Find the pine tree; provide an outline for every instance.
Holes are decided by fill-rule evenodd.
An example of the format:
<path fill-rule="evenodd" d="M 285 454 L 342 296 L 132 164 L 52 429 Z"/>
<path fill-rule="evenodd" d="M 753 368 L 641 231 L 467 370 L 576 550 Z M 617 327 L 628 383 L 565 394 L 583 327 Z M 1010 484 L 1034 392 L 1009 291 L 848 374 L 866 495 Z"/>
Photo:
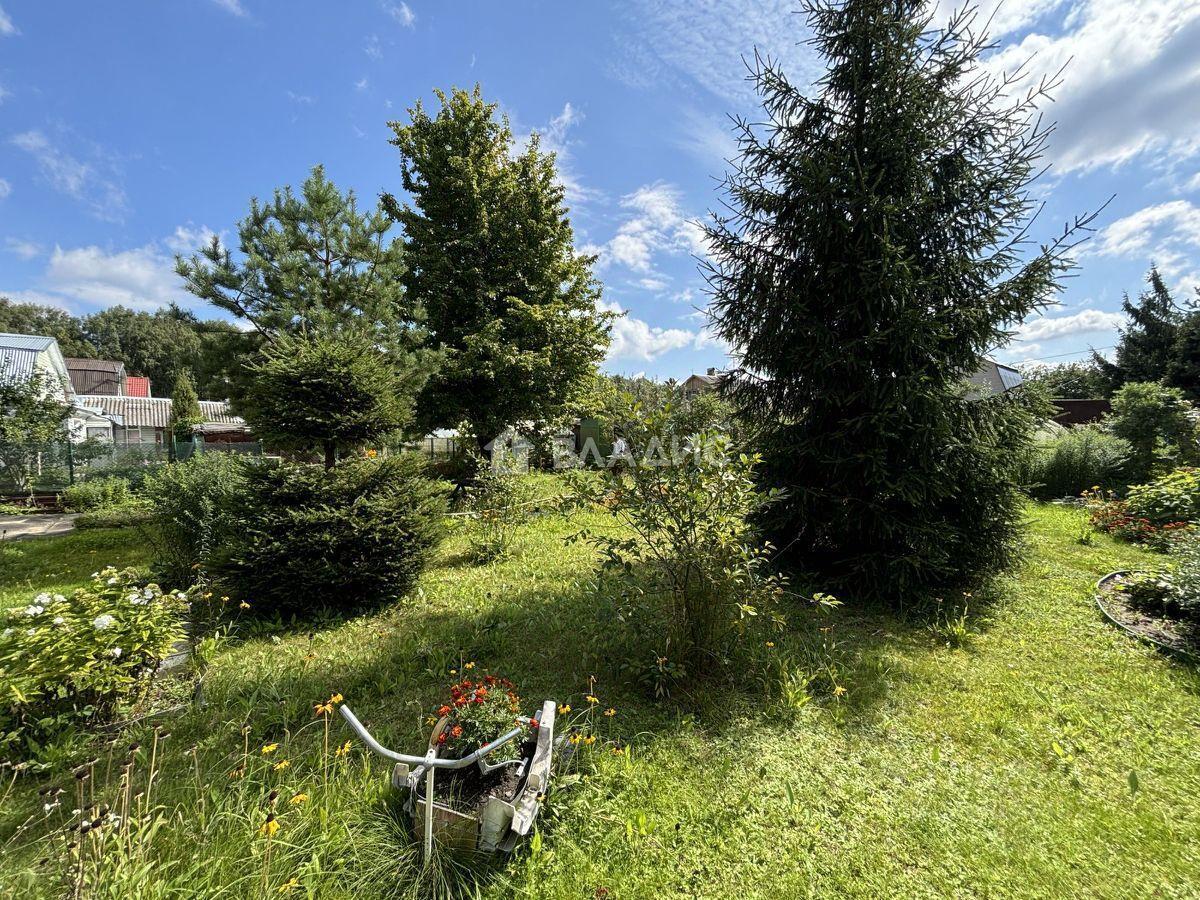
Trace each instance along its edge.
<path fill-rule="evenodd" d="M 593 257 L 577 253 L 553 154 L 542 153 L 536 134 L 518 153 L 509 124 L 475 91 L 436 92 L 441 108 L 432 117 L 419 102 L 410 112 L 411 122 L 390 122 L 401 157 L 402 183 L 411 203 L 384 195 L 384 206 L 403 227 L 407 267 L 401 278 L 410 298 L 423 305 L 434 346 L 445 353 L 444 365 L 430 379 L 417 403 L 418 420 L 427 428 L 454 427 L 464 420 L 482 445 L 508 426 L 557 418 L 586 391 L 608 344 L 608 315 L 595 310 L 601 290 L 592 273 Z"/>
<path fill-rule="evenodd" d="M 978 63 L 989 42 L 973 30 L 973 12 L 958 13 L 943 30 L 932 30 L 923 0 L 816 0 L 807 7 L 814 45 L 828 63 L 814 97 L 806 97 L 773 61 L 757 58 L 752 73 L 766 113 L 766 125 L 738 122 L 739 158 L 726 184 L 728 212 L 716 215 L 708 229 L 712 325 L 741 363 L 723 387 L 744 419 L 758 427 L 767 481 L 789 492 L 767 523 L 794 563 L 822 572 L 838 589 L 903 602 L 917 591 L 980 581 L 1013 559 L 1022 502 L 1012 482 L 1014 451 L 1026 441 L 1033 419 L 1018 396 L 972 397 L 962 383 L 1015 324 L 1053 299 L 1080 221 L 1040 248 L 1027 249 L 1026 230 L 1035 205 L 1029 193 L 1049 131 L 1038 120 L 1036 106 L 1051 85 L 1040 83 L 1020 92 L 1011 78 L 992 78 Z"/>
<path fill-rule="evenodd" d="M 184 369 L 176 375 L 171 400 L 170 429 L 176 441 L 188 441 L 192 439 L 193 427 L 204 422 L 204 418 L 190 373 Z"/>
<path fill-rule="evenodd" d="M 1094 352 L 1093 359 L 1110 382 L 1113 390 L 1127 383 L 1161 381 L 1167 377 L 1172 364 L 1180 328 L 1184 318 L 1182 311 L 1176 303 L 1157 268 L 1152 266 L 1146 278 L 1149 288 L 1139 295 L 1135 304 L 1126 293 L 1121 306 L 1129 319 L 1129 324 L 1122 329 L 1114 363 Z"/>

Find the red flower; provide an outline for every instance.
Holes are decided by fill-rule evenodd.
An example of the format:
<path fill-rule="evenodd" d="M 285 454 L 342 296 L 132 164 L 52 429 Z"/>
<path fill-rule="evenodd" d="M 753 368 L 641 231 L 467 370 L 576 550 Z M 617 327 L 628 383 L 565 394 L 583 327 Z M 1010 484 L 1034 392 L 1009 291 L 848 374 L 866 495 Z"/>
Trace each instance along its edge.
<path fill-rule="evenodd" d="M 461 725 L 455 725 L 451 730 L 451 737 L 456 739 L 460 737 L 463 733 L 463 729 Z"/>
<path fill-rule="evenodd" d="M 446 743 L 447 737 L 447 733 L 443 732 L 438 736 L 437 742 L 440 746 Z"/>
<path fill-rule="evenodd" d="M 451 713 L 452 710 L 450 706 L 446 705 L 442 705 L 437 711 L 437 715 L 441 716 L 445 716 Z"/>
<path fill-rule="evenodd" d="M 529 722 L 529 727 L 534 730 L 538 729 L 541 725 L 537 719 L 534 719 Z"/>

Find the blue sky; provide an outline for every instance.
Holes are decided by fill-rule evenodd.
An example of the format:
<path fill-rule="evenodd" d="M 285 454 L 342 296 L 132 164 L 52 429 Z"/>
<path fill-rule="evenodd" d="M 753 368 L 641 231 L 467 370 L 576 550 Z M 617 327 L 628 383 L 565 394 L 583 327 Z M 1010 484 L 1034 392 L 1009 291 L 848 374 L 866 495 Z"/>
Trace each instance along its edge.
<path fill-rule="evenodd" d="M 195 307 L 171 271 L 172 253 L 192 248 L 208 232 L 230 232 L 252 197 L 300 180 L 319 162 L 336 182 L 367 198 L 399 188 L 398 161 L 385 124 L 436 87 L 482 85 L 486 96 L 500 103 L 519 135 L 536 129 L 559 155 L 579 244 L 599 252 L 606 305 L 629 312 L 617 325 L 608 370 L 679 378 L 725 361 L 724 350 L 705 336 L 695 310 L 705 302 L 695 254 L 703 252 L 693 222 L 717 203 L 717 184 L 732 148 L 725 116 L 755 109 L 740 57 L 758 47 L 781 59 L 801 84 L 820 72 L 793 2 L 625 0 L 615 3 L 353 0 L 112 0 L 104 3 L 0 0 L 0 293 L 84 312 L 119 302 L 148 309 L 173 300 Z M 1152 259 L 1186 296 L 1200 280 L 1200 3 L 1192 0 L 1008 0 L 993 19 L 1000 48 L 988 64 L 1007 68 L 1033 55 L 1032 72 L 1053 71 L 1073 57 L 1049 114 L 1060 122 L 1049 153 L 1054 168 L 1038 189 L 1047 206 L 1035 234 L 1048 236 L 1067 219 L 1114 196 L 1057 309 L 1024 325 L 1001 359 L 1070 358 L 1113 344 L 1122 291 L 1137 291 Z"/>

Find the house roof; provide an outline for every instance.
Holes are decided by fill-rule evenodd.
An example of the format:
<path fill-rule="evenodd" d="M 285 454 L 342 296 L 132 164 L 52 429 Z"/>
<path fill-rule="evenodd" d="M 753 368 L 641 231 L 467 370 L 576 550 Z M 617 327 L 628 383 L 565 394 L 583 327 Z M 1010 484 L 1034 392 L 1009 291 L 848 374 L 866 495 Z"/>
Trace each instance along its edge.
<path fill-rule="evenodd" d="M 125 379 L 125 371 L 124 364 L 118 361 L 80 358 L 65 358 L 65 362 L 72 385 L 77 394 L 83 395 L 106 394 L 124 394 L 123 385 Z"/>
<path fill-rule="evenodd" d="M 150 397 L 150 378 L 146 376 L 127 375 L 126 380 L 126 386 L 125 395 L 133 397 Z"/>
<path fill-rule="evenodd" d="M 39 352 L 46 350 L 56 342 L 54 338 L 45 336 L 5 333 L 0 333 L 0 349 L 11 349 L 28 350 Z"/>
<path fill-rule="evenodd" d="M 13 348 L 0 346 L 0 378 L 24 381 L 32 377 L 40 350 Z"/>
<path fill-rule="evenodd" d="M 120 416 L 126 427 L 146 427 L 169 428 L 172 402 L 169 398 L 159 398 L 101 395 L 89 395 L 79 397 L 81 403 L 104 413 Z M 234 426 L 245 426 L 243 418 L 230 414 L 227 401 L 203 401 L 198 402 L 206 424 L 214 424 Z"/>

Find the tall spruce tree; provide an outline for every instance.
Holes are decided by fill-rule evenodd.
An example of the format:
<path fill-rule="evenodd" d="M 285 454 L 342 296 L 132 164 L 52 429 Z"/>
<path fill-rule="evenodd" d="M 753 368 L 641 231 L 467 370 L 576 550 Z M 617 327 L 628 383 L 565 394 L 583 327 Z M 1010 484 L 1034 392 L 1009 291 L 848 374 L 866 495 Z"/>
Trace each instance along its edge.
<path fill-rule="evenodd" d="M 465 421 L 482 445 L 511 425 L 555 419 L 585 393 L 608 344 L 608 314 L 596 312 L 601 288 L 592 273 L 594 257 L 577 253 L 553 154 L 541 151 L 536 134 L 524 149 L 516 149 L 511 128 L 476 87 L 474 91 L 436 92 L 441 108 L 432 116 L 419 102 L 410 112 L 410 123 L 390 122 L 401 157 L 402 184 L 411 202 L 384 195 L 384 206 L 403 227 L 407 268 L 401 278 L 409 296 L 424 306 L 433 345 L 446 354 L 443 365 L 429 380 L 417 403 L 417 418 L 426 428 L 451 427 Z"/>
<path fill-rule="evenodd" d="M 711 314 L 715 331 L 730 343 L 741 364 L 724 388 L 746 421 L 759 424 L 766 479 L 789 492 L 768 522 L 781 549 L 853 596 L 873 595 L 902 603 L 919 591 L 977 582 L 1013 559 L 1021 502 L 1011 476 L 1014 453 L 1027 439 L 1033 417 L 1013 394 L 978 398 L 963 390 L 963 380 L 1021 319 L 1053 299 L 1080 220 L 1040 249 L 1027 246 L 1026 229 L 1035 206 L 1030 191 L 1048 135 L 1035 110 L 1050 84 L 1019 90 L 1011 78 L 993 78 L 978 61 L 990 43 L 973 29 L 974 13 L 960 12 L 942 30 L 933 30 L 923 0 L 817 0 L 806 7 L 814 45 L 828 65 L 813 97 L 805 96 L 773 61 L 757 58 L 752 73 L 767 117 L 764 126 L 739 121 L 739 157 L 726 183 L 728 209 L 709 225 Z"/>
<path fill-rule="evenodd" d="M 176 441 L 192 440 L 192 427 L 203 423 L 204 419 L 192 378 L 188 371 L 184 370 L 175 375 L 170 418 L 170 429 Z"/>
<path fill-rule="evenodd" d="M 1148 289 L 1139 294 L 1136 303 L 1125 294 L 1122 305 L 1130 323 L 1122 329 L 1114 362 L 1110 362 L 1098 353 L 1093 352 L 1093 359 L 1110 382 L 1114 391 L 1127 383 L 1161 381 L 1167 377 L 1173 361 L 1184 314 L 1172 296 L 1156 266 L 1152 266 L 1146 278 Z"/>

